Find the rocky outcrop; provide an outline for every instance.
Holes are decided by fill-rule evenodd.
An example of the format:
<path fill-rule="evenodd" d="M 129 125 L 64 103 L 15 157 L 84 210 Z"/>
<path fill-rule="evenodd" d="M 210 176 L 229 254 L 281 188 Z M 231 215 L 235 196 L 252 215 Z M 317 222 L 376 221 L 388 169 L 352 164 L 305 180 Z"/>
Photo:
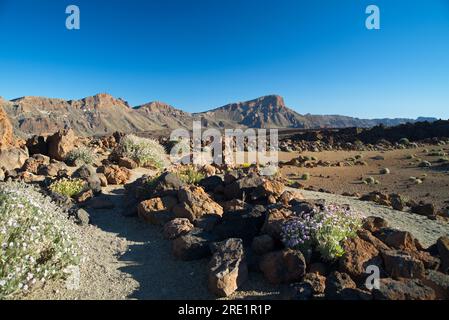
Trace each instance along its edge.
<path fill-rule="evenodd" d="M 75 145 L 77 138 L 74 131 L 70 129 L 63 129 L 65 130 L 60 130 L 47 138 L 48 150 L 48 155 L 53 159 L 60 161 L 64 161 L 68 153 L 75 148 Z"/>
<path fill-rule="evenodd" d="M 4 111 L 1 105 L 0 106 L 0 149 L 5 149 L 11 147 L 15 147 L 16 145 L 15 138 L 14 140 L 13 128 L 8 116 Z"/>

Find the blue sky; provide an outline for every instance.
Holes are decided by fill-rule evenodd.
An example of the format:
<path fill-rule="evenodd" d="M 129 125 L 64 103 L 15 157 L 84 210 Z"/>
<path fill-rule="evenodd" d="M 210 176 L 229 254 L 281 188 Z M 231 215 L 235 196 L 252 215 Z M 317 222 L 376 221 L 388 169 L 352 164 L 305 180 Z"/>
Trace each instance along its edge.
<path fill-rule="evenodd" d="M 102 92 L 125 98 L 132 106 L 155 100 L 163 101 L 190 112 L 202 111 L 232 102 L 246 100 L 273 93 L 284 96 L 288 106 L 301 113 L 326 114 L 340 114 L 368 118 L 434 116 L 449 119 L 449 0 L 394 1 L 332 0 L 303 1 L 295 0 L 107 0 L 27 0 L 0 0 L 0 95 L 8 99 L 29 95 L 76 99 Z M 81 11 L 81 30 L 70 31 L 65 28 L 65 7 L 71 4 L 77 4 Z M 377 4 L 381 11 L 381 30 L 370 31 L 365 28 L 365 8 L 370 4 Z"/>

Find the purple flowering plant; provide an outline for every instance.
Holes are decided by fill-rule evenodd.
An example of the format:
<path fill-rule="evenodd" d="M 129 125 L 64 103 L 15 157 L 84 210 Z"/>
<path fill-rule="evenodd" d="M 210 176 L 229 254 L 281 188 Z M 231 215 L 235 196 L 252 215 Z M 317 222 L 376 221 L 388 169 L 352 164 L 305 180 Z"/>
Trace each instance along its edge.
<path fill-rule="evenodd" d="M 333 260 L 344 255 L 344 249 L 342 245 L 345 240 L 356 235 L 357 230 L 361 228 L 363 217 L 362 215 L 348 208 L 336 205 L 328 205 L 321 210 L 315 209 L 309 213 L 302 213 L 294 218 L 287 221 L 283 224 L 282 231 L 282 240 L 285 246 L 291 248 L 299 250 L 305 253 L 314 249 L 318 251 L 324 260 Z"/>

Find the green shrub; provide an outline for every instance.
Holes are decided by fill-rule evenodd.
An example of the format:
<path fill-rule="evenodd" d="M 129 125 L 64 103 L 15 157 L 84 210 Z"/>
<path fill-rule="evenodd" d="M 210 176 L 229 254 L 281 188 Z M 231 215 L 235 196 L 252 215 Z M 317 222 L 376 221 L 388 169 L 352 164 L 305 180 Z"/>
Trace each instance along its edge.
<path fill-rule="evenodd" d="M 304 173 L 303 175 L 302 173 L 301 180 L 302 180 L 306 181 L 310 179 L 310 173 Z"/>
<path fill-rule="evenodd" d="M 184 166 L 177 171 L 176 173 L 182 182 L 189 184 L 198 184 L 201 180 L 205 178 L 205 175 L 196 168 L 195 166 L 191 165 L 186 165 L 188 166 Z"/>
<path fill-rule="evenodd" d="M 138 137 L 134 135 L 127 135 L 121 139 L 120 143 L 116 150 L 117 154 L 122 157 L 126 157 L 131 159 L 138 163 L 139 166 L 148 167 L 153 167 L 159 169 L 163 169 L 166 165 L 166 155 L 164 147 L 155 139 L 151 139 Z"/>
<path fill-rule="evenodd" d="M 69 179 L 63 178 L 52 183 L 49 188 L 51 191 L 68 197 L 72 197 L 79 194 L 84 189 L 86 184 L 83 180 L 79 179 Z"/>
<path fill-rule="evenodd" d="M 418 165 L 418 167 L 423 167 L 421 168 L 430 167 L 433 165 L 428 161 L 421 161 Z"/>
<path fill-rule="evenodd" d="M 401 138 L 398 142 L 399 144 L 404 145 L 409 145 L 410 143 L 409 139 L 407 138 Z"/>
<path fill-rule="evenodd" d="M 371 177 L 368 177 L 365 179 L 364 180 L 365 183 L 368 184 L 375 184 L 376 182 L 376 181 L 373 177 L 369 176 Z"/>
<path fill-rule="evenodd" d="M 383 168 L 380 170 L 380 174 L 390 174 L 391 173 L 389 168 Z"/>
<path fill-rule="evenodd" d="M 85 164 L 92 164 L 95 160 L 95 158 L 93 150 L 89 148 L 82 146 L 72 150 L 67 154 L 66 159 L 65 159 L 67 163 L 72 164 L 76 164 L 77 162 L 81 162 Z"/>
<path fill-rule="evenodd" d="M 51 279 L 65 278 L 66 274 L 64 270 L 68 267 L 78 265 L 80 248 L 77 244 L 76 227 L 64 214 L 61 209 L 32 187 L 23 183 L 0 183 L 0 299 L 10 298 L 16 294 L 29 292 L 34 285 L 43 283 Z"/>

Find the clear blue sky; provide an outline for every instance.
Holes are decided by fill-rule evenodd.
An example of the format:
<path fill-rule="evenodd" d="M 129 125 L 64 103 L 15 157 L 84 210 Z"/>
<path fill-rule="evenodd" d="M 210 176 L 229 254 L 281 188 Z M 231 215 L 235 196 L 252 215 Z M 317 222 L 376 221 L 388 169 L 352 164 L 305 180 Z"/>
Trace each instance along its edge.
<path fill-rule="evenodd" d="M 201 111 L 231 102 L 246 100 L 273 93 L 282 95 L 288 105 L 300 113 L 339 114 L 371 118 L 378 117 L 400 117 L 433 116 L 449 118 L 449 0 L 370 0 L 323 1 L 275 0 L 122 0 L 31 0 L 0 0 L 0 95 L 8 99 L 29 95 L 76 99 L 102 92 L 106 92 L 129 101 L 133 106 L 157 99 L 191 112 Z M 70 4 L 79 5 L 81 12 L 81 31 L 70 31 L 65 28 L 65 7 Z M 381 12 L 381 31 L 370 31 L 365 28 L 365 7 L 370 4 L 379 5 Z"/>

